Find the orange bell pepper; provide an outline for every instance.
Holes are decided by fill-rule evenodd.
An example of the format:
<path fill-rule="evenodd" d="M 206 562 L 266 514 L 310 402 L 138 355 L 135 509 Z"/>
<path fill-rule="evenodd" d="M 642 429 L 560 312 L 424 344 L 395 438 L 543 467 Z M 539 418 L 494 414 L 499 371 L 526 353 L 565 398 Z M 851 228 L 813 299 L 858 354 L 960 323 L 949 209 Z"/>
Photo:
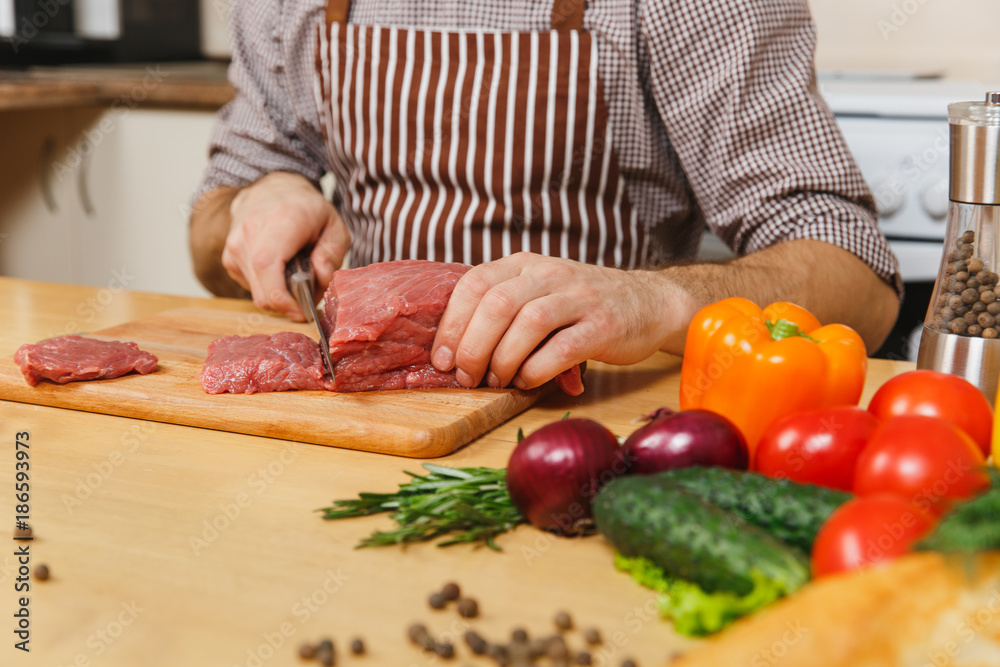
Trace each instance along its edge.
<path fill-rule="evenodd" d="M 752 456 L 757 443 L 766 427 L 779 417 L 804 410 L 858 404 L 862 392 L 867 366 L 867 350 L 859 334 L 849 327 L 839 324 L 823 325 L 803 307 L 787 302 L 776 302 L 763 309 L 747 299 L 733 297 L 708 305 L 697 312 L 687 331 L 680 381 L 680 409 L 702 408 L 729 418 L 743 433 Z"/>

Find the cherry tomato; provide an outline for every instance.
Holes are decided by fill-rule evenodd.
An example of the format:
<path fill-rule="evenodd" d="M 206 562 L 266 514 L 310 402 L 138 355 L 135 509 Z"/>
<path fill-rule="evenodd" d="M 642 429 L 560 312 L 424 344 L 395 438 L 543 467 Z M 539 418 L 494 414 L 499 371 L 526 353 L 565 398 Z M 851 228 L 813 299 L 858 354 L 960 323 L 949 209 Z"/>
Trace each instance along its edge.
<path fill-rule="evenodd" d="M 965 432 L 950 422 L 940 418 L 920 415 L 902 415 L 885 420 L 873 434 L 857 462 L 854 491 L 858 496 L 889 492 L 901 496 L 923 510 L 931 511 L 945 507 L 952 501 L 968 498 L 988 486 L 989 480 L 983 469 L 985 458 L 977 445 Z"/>
<path fill-rule="evenodd" d="M 934 527 L 935 521 L 931 516 L 921 511 L 905 499 L 895 495 L 883 494 L 851 499 L 833 512 L 818 532 L 811 555 L 812 575 L 816 577 L 857 569 L 893 559 L 910 551 L 913 545 Z"/>
<path fill-rule="evenodd" d="M 946 419 L 965 431 L 977 444 L 985 456 L 990 455 L 993 414 L 989 400 L 976 386 L 959 376 L 931 370 L 921 369 L 902 373 L 890 379 L 879 388 L 871 398 L 868 408 L 876 417 L 883 421 L 893 416 L 908 414 L 918 414 Z"/>
<path fill-rule="evenodd" d="M 754 469 L 762 474 L 849 491 L 853 489 L 856 461 L 880 422 L 870 411 L 855 407 L 837 407 L 799 412 L 777 419 L 764 432 L 757 446 L 754 461 Z"/>

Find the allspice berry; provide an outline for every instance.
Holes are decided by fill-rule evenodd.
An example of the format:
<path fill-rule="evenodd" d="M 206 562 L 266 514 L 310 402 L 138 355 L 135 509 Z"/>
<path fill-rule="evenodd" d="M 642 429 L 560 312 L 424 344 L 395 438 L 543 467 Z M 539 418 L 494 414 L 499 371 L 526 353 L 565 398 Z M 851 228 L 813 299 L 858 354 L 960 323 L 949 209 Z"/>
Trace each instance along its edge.
<path fill-rule="evenodd" d="M 458 601 L 457 608 L 459 615 L 465 618 L 473 618 L 477 616 L 479 612 L 478 608 L 478 604 L 476 600 L 472 598 L 462 598 Z"/>
<path fill-rule="evenodd" d="M 34 570 L 34 576 L 37 580 L 41 581 L 45 581 L 50 578 L 50 574 L 48 566 L 44 564 L 39 564 Z"/>

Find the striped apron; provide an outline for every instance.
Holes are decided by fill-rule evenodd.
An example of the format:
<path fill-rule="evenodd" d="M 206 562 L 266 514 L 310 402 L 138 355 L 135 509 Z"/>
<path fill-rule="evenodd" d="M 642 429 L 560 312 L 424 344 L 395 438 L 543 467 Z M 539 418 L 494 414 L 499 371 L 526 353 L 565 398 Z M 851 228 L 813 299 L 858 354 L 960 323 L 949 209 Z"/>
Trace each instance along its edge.
<path fill-rule="evenodd" d="M 632 268 L 646 264 L 650 250 L 648 233 L 631 206 L 611 143 L 611 131 L 597 71 L 597 48 L 590 34 L 581 30 L 585 0 L 556 1 L 550 32 L 448 32 L 426 29 L 362 26 L 348 23 L 349 0 L 329 0 L 325 24 L 320 28 L 314 89 L 341 215 L 352 234 L 352 266 L 399 259 L 421 259 L 479 264 L 522 250 L 607 266 Z"/>

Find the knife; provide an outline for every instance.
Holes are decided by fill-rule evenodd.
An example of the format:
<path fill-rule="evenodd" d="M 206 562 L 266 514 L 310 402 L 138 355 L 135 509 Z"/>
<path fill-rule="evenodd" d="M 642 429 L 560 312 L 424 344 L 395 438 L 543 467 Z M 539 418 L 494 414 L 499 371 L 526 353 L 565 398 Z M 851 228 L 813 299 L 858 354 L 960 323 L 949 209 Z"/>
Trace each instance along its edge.
<path fill-rule="evenodd" d="M 334 369 L 330 354 L 328 341 L 320 322 L 315 305 L 314 293 L 315 275 L 309 257 L 312 249 L 308 247 L 302 250 L 286 264 L 286 282 L 290 292 L 296 298 L 306 317 L 307 321 L 315 323 L 319 334 L 319 342 L 322 353 L 322 359 L 326 370 L 334 380 Z"/>

